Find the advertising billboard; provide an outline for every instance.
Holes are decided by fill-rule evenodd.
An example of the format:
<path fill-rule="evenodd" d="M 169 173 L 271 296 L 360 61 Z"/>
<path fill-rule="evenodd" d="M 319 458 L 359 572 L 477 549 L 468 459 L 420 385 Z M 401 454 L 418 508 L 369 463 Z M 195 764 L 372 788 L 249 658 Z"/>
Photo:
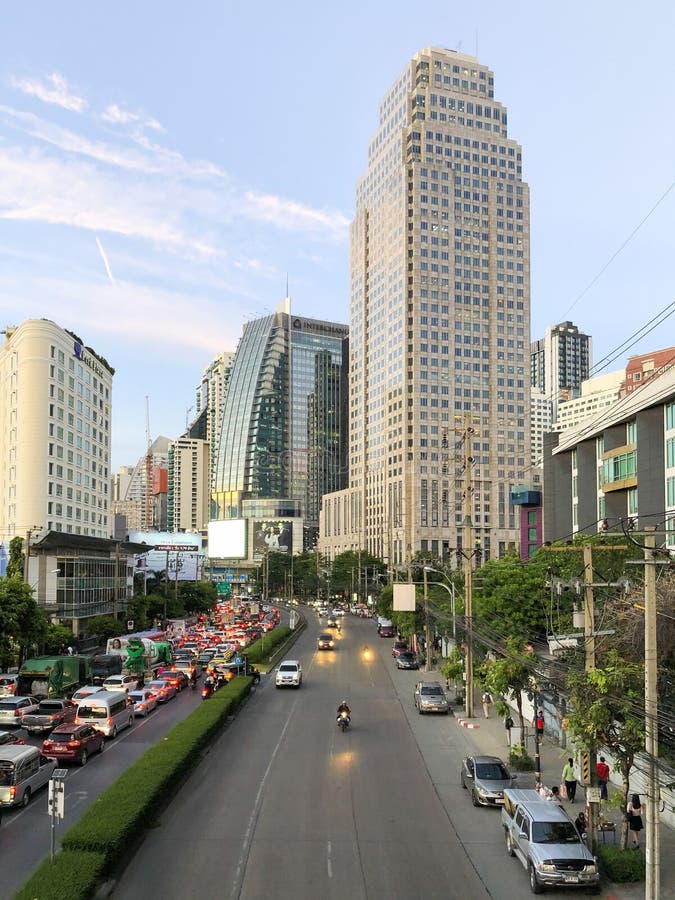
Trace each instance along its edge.
<path fill-rule="evenodd" d="M 238 559 L 246 557 L 246 521 L 242 519 L 229 519 L 227 520 L 213 520 L 208 523 L 208 555 L 210 559 Z"/>
<path fill-rule="evenodd" d="M 168 580 L 191 581 L 201 580 L 203 571 L 205 557 L 201 545 L 201 535 L 196 533 L 172 532 L 143 532 L 133 531 L 129 533 L 129 542 L 148 544 L 148 553 L 143 557 L 136 557 L 136 566 L 139 571 L 162 572 L 166 571 L 168 566 Z"/>
<path fill-rule="evenodd" d="M 292 555 L 293 549 L 293 520 L 263 519 L 265 520 L 253 520 L 253 556 L 262 556 L 266 552 L 279 552 Z"/>

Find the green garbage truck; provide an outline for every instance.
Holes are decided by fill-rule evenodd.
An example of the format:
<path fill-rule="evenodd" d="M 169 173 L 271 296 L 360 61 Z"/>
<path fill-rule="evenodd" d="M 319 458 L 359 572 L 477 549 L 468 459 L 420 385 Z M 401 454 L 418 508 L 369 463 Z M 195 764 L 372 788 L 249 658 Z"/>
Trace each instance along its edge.
<path fill-rule="evenodd" d="M 42 656 L 26 660 L 19 670 L 16 692 L 17 696 L 29 695 L 39 699 L 56 698 L 70 698 L 78 687 L 91 683 L 90 657 L 81 655 L 65 655 L 61 656 Z"/>

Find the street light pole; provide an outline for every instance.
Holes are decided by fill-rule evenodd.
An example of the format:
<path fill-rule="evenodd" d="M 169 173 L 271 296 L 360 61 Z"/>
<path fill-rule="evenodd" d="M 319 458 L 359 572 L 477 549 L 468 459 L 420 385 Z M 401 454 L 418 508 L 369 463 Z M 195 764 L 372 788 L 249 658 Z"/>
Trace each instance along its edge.
<path fill-rule="evenodd" d="M 430 628 L 428 594 L 427 573 L 427 568 L 429 567 L 423 566 L 423 573 L 424 597 L 425 619 L 425 654 L 426 658 L 425 665 L 425 671 L 431 671 L 431 651 Z"/>

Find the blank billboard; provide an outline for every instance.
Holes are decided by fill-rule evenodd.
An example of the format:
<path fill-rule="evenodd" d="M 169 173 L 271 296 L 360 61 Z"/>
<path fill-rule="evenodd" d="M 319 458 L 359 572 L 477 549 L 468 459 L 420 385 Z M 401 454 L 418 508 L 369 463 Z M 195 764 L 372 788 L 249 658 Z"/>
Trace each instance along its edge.
<path fill-rule="evenodd" d="M 208 557 L 212 559 L 238 559 L 246 557 L 246 519 L 231 519 L 227 520 L 209 521 L 208 526 Z"/>
<path fill-rule="evenodd" d="M 398 583 L 393 585 L 393 607 L 394 611 L 415 611 L 415 584 Z"/>

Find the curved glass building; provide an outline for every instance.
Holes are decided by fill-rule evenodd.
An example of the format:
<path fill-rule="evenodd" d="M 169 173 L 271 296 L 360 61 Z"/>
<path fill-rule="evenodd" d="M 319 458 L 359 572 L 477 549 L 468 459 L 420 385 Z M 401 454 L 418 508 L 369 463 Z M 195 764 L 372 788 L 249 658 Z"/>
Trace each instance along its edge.
<path fill-rule="evenodd" d="M 249 559 L 279 543 L 279 533 L 292 530 L 293 538 L 282 545 L 291 553 L 314 546 L 318 531 L 319 511 L 322 494 L 341 489 L 347 483 L 342 449 L 346 444 L 344 409 L 346 402 L 347 325 L 291 316 L 288 297 L 273 314 L 247 323 L 235 353 L 225 405 L 217 457 L 214 493 L 212 499 L 212 519 L 252 519 L 247 530 Z"/>

